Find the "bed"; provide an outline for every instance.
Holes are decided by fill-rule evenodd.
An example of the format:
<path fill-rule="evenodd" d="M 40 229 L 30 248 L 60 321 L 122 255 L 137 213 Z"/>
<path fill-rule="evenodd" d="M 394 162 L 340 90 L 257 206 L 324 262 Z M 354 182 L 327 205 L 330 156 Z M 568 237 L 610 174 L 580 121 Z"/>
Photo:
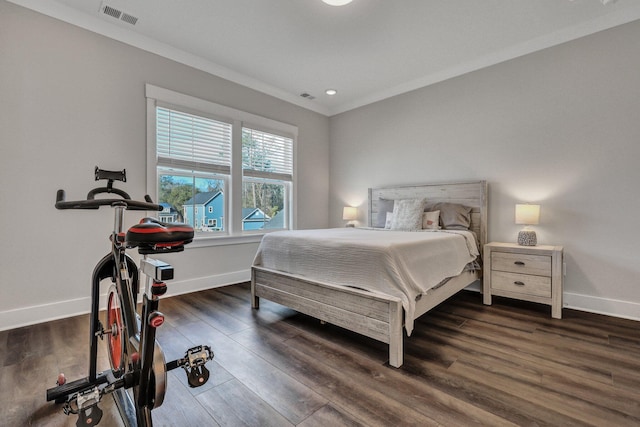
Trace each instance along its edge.
<path fill-rule="evenodd" d="M 366 272 L 378 264 L 376 256 L 383 258 L 389 255 L 376 255 L 376 244 L 369 242 L 381 240 L 376 236 L 385 236 L 383 240 L 393 240 L 392 236 L 404 233 L 414 246 L 423 241 L 439 239 L 460 246 L 460 234 L 467 245 L 469 240 L 465 231 L 431 230 L 416 233 L 397 231 L 388 234 L 380 229 L 383 217 L 387 214 L 389 201 L 426 199 L 428 206 L 447 204 L 463 205 L 469 208 L 469 229 L 473 234 L 479 256 L 487 240 L 487 181 L 386 187 L 369 189 L 367 220 L 368 230 L 346 229 L 326 230 L 331 233 L 333 242 L 329 248 L 314 248 L 312 243 L 305 256 L 318 264 L 318 273 L 306 270 L 301 258 L 286 258 L 301 252 L 296 246 L 274 254 L 270 253 L 284 244 L 277 240 L 287 235 L 312 242 L 316 234 L 326 233 L 318 230 L 305 230 L 267 234 L 261 244 L 252 267 L 251 292 L 251 306 L 258 310 L 260 298 L 265 298 L 321 320 L 389 344 L 389 366 L 400 367 L 403 362 L 403 327 L 409 335 L 414 320 L 481 277 L 480 269 L 465 269 L 461 272 L 408 294 L 375 285 Z M 368 252 L 372 254 L 372 262 L 352 262 L 346 278 L 336 275 L 331 254 L 351 240 L 361 240 L 366 242 L 359 256 L 364 257 Z M 395 259 L 403 264 L 408 251 L 396 253 Z M 412 274 L 413 278 L 427 282 L 434 278 Z M 372 272 L 376 276 L 386 276 L 382 270 Z M 358 281 L 359 274 L 366 280 Z M 355 252 L 352 246 L 347 252 Z M 408 276 L 400 270 L 399 275 Z M 323 260 L 329 264 L 320 264 Z"/>

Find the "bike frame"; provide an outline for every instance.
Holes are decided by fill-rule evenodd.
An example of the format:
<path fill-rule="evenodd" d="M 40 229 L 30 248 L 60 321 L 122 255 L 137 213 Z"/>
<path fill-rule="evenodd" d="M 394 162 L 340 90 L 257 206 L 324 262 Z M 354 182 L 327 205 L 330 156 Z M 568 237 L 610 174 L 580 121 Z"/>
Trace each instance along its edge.
<path fill-rule="evenodd" d="M 147 358 L 153 359 L 153 346 L 140 354 L 141 337 L 136 312 L 136 302 L 139 289 L 139 272 L 135 261 L 127 254 L 121 240 L 124 212 L 126 205 L 114 206 L 115 212 L 114 230 L 111 235 L 112 251 L 99 261 L 92 274 L 92 299 L 90 326 L 89 374 L 86 378 L 49 390 L 47 394 L 48 400 L 57 400 L 70 394 L 84 390 L 91 386 L 114 382 L 128 370 L 127 365 L 133 352 L 139 352 L 141 361 Z M 109 278 L 116 286 L 122 313 L 123 333 L 126 337 L 125 352 L 125 372 L 120 372 L 117 377 L 108 371 L 97 373 L 98 341 L 102 328 L 99 316 L 100 290 L 101 282 Z M 147 399 L 150 373 L 152 365 L 144 362 L 139 372 L 140 378 L 148 378 L 144 385 L 134 386 L 134 396 L 133 401 L 125 389 L 130 379 L 124 379 L 125 386 L 113 391 L 114 398 L 125 425 L 134 425 L 130 419 L 137 419 L 137 425 L 152 426 L 150 410 Z M 152 333 L 147 333 L 148 341 L 155 344 L 155 329 L 143 327 L 142 330 L 153 329 Z"/>
<path fill-rule="evenodd" d="M 142 335 L 153 335 L 151 343 L 155 343 L 155 328 L 149 328 L 146 315 L 148 312 L 146 299 L 143 305 L 143 315 L 140 322 L 142 327 L 140 329 L 136 308 L 140 279 L 137 266 L 130 256 L 126 254 L 126 249 L 123 243 L 123 222 L 126 205 L 115 206 L 114 229 L 110 239 L 112 244 L 111 262 L 107 262 L 106 267 L 111 267 L 112 281 L 115 282 L 123 325 L 123 334 L 125 339 L 124 360 L 124 372 L 132 368 L 134 371 L 137 367 L 130 367 L 132 354 L 138 353 L 141 361 L 153 356 L 154 347 L 145 347 L 141 349 Z M 151 377 L 152 365 L 143 362 L 139 372 L 140 378 L 140 383 L 133 387 L 133 401 L 124 388 L 114 391 L 114 398 L 123 420 L 131 416 L 132 409 L 135 412 L 138 426 L 152 426 L 150 403 L 146 397 L 149 393 L 149 380 L 143 383 L 143 379 Z M 148 329 L 154 329 L 150 333 Z M 95 336 L 97 331 L 93 331 Z"/>
<path fill-rule="evenodd" d="M 101 329 L 101 324 L 99 319 L 100 285 L 103 280 L 109 278 L 115 284 L 122 305 L 123 321 L 127 330 L 128 337 L 136 337 L 139 332 L 135 314 L 135 307 L 139 282 L 138 268 L 133 259 L 126 253 L 123 245 L 117 241 L 119 236 L 122 232 L 122 223 L 125 206 L 116 206 L 114 230 L 111 236 L 112 246 L 112 252 L 101 259 L 94 270 L 92 277 L 92 301 L 90 337 L 90 360 L 89 381 L 97 380 L 96 365 L 99 333 Z"/>
<path fill-rule="evenodd" d="M 68 383 L 63 373 L 58 376 L 58 385 L 47 390 L 47 400 L 64 404 L 64 414 L 79 414 L 79 424 L 93 426 L 101 420 L 102 412 L 97 405 L 105 394 L 112 394 L 125 425 L 145 427 L 152 426 L 151 410 L 162 404 L 165 392 L 167 371 L 181 367 L 185 369 L 190 387 L 198 387 L 206 383 L 210 374 L 204 365 L 214 357 L 210 347 L 202 345 L 187 349 L 184 357 L 166 363 L 163 352 L 156 340 L 156 330 L 164 321 L 164 315 L 158 311 L 160 298 L 167 290 L 164 280 L 173 279 L 173 267 L 163 262 L 147 258 L 147 254 L 174 252 L 182 251 L 193 238 L 193 230 L 189 225 L 162 223 L 153 218 L 146 218 L 123 234 L 124 211 L 130 209 L 144 211 L 161 209 L 146 196 L 144 201 L 132 201 L 127 193 L 113 187 L 113 180 L 126 181 L 126 171 L 105 171 L 95 167 L 96 180 L 109 179 L 109 185 L 91 190 L 84 201 L 64 201 L 64 190 L 59 190 L 56 197 L 56 209 L 97 209 L 102 206 L 111 206 L 114 210 L 113 230 L 110 236 L 111 251 L 98 262 L 92 273 L 89 361 L 89 376 Z M 107 329 L 105 330 L 99 318 L 101 282 L 108 279 L 115 285 L 115 293 L 110 293 L 107 315 Z M 97 373 L 98 340 L 105 335 L 109 336 L 111 369 Z M 140 285 L 140 273 L 147 277 L 143 294 L 141 315 L 136 309 Z M 136 247 L 143 256 L 139 268 L 126 251 L 127 246 Z M 95 194 L 111 193 L 121 197 L 113 199 L 95 199 Z M 70 406 L 75 402 L 77 408 Z"/>

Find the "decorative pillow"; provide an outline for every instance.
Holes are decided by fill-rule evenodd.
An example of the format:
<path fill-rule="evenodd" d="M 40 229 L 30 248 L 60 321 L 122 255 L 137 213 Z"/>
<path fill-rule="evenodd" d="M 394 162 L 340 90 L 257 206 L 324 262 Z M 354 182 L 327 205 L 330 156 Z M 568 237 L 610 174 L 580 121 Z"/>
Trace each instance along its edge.
<path fill-rule="evenodd" d="M 390 229 L 393 218 L 393 212 L 386 212 L 386 219 L 384 227 L 386 229 Z"/>
<path fill-rule="evenodd" d="M 372 227 L 383 228 L 389 228 L 385 226 L 387 218 L 387 213 L 393 212 L 394 204 L 394 200 L 383 199 L 379 199 L 377 203 L 377 215 L 375 223 Z"/>
<path fill-rule="evenodd" d="M 440 221 L 444 229 L 468 230 L 471 223 L 471 214 L 472 208 L 470 207 L 459 204 L 446 202 L 439 202 L 441 203 L 427 204 L 425 210 L 429 211 L 440 210 Z"/>
<path fill-rule="evenodd" d="M 422 229 L 422 216 L 424 211 L 425 199 L 404 199 L 402 200 L 396 200 L 394 204 L 393 217 L 391 223 L 391 230 L 412 231 L 416 231 Z"/>
<path fill-rule="evenodd" d="M 436 210 L 438 211 L 424 212 L 422 216 L 422 229 L 440 229 L 439 221 L 440 211 Z"/>

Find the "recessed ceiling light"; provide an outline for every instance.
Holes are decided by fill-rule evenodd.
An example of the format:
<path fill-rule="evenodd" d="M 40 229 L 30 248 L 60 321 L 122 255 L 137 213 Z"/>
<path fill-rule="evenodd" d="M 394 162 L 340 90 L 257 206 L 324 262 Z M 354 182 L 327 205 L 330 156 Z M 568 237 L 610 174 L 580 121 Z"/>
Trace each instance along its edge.
<path fill-rule="evenodd" d="M 337 94 L 337 90 L 333 89 L 328 89 L 324 92 L 328 95 L 332 96 Z"/>
<path fill-rule="evenodd" d="M 353 0 L 322 0 L 327 4 L 333 6 L 340 6 L 345 5 L 351 2 Z"/>

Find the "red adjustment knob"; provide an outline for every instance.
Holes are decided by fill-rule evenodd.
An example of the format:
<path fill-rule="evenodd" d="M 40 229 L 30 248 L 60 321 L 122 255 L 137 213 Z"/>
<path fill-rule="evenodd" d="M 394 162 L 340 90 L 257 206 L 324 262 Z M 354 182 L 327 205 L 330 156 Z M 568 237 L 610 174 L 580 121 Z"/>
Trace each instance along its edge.
<path fill-rule="evenodd" d="M 152 283 L 151 291 L 152 295 L 159 296 L 165 294 L 167 290 L 167 286 L 164 282 L 156 281 L 154 280 L 153 285 Z"/>
<path fill-rule="evenodd" d="M 149 320 L 148 322 L 150 327 L 156 328 L 160 326 L 164 323 L 164 315 L 157 311 L 153 311 L 149 316 Z"/>

